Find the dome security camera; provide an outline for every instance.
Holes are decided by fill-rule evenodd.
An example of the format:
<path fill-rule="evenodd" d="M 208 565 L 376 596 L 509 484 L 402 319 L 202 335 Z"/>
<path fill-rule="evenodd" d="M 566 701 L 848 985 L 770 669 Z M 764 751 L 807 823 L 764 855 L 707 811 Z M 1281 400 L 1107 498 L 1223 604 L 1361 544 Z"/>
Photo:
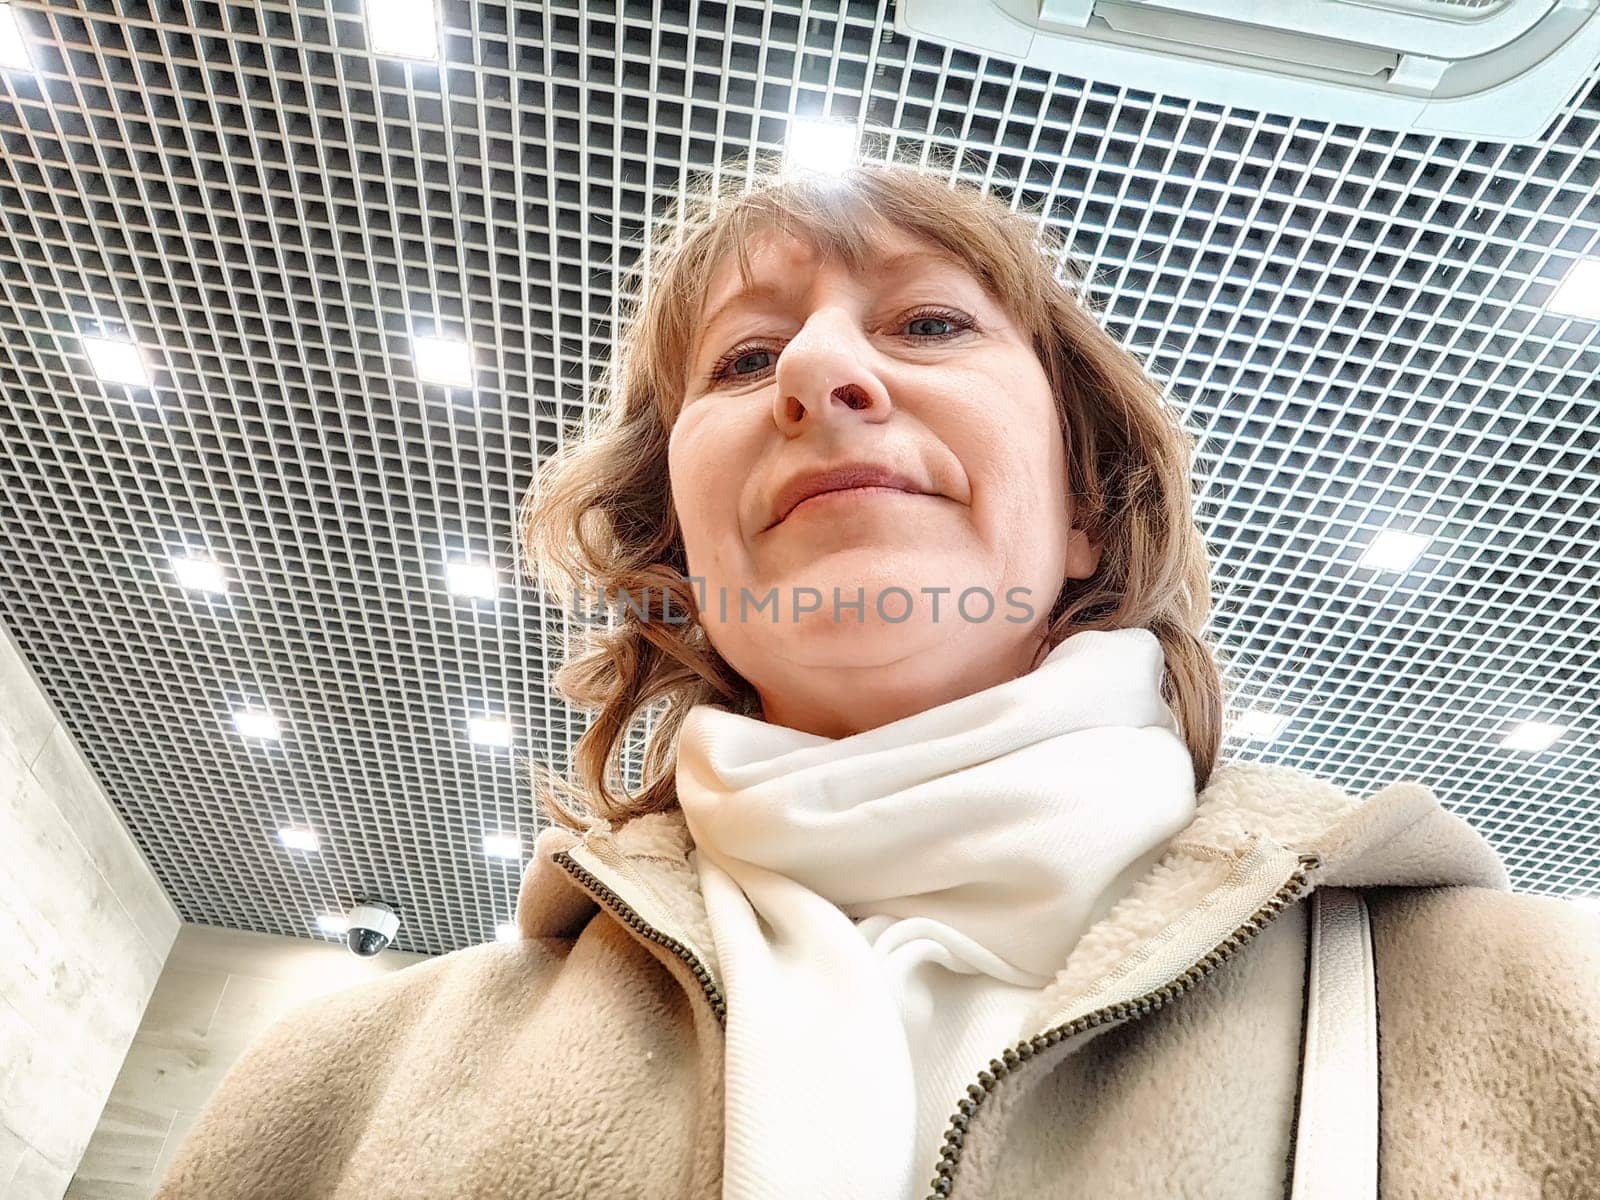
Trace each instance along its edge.
<path fill-rule="evenodd" d="M 399 917 L 389 905 L 379 902 L 364 902 L 351 909 L 348 915 L 349 924 L 346 935 L 346 943 L 349 950 L 358 957 L 369 958 L 378 955 L 389 945 L 398 929 Z"/>

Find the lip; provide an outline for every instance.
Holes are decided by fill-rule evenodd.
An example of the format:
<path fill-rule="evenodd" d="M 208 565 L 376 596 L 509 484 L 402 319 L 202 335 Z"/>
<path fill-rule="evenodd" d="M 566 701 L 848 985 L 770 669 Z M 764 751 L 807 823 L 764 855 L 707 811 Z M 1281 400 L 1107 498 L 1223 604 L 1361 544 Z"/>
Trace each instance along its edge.
<path fill-rule="evenodd" d="M 830 492 L 872 487 L 886 488 L 916 494 L 925 494 L 927 490 L 905 475 L 882 466 L 865 462 L 846 464 L 818 472 L 804 472 L 792 478 L 779 489 L 773 504 L 773 518 L 769 528 L 780 523 L 802 502 L 815 496 Z"/>

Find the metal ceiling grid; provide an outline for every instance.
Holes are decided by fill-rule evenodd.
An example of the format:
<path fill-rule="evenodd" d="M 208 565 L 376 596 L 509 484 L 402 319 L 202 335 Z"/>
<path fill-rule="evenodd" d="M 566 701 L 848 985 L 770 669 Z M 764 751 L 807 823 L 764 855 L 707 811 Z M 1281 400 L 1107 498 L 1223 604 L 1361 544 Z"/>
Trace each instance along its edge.
<path fill-rule="evenodd" d="M 1600 90 L 1575 95 L 1545 138 L 1522 146 L 1405 136 L 1116 89 L 894 36 L 890 11 L 875 4 L 444 4 L 441 66 L 373 56 L 358 0 L 252 4 L 23 1 L 40 72 L 0 74 L 0 545 L 0 610 L 186 920 L 316 937 L 315 916 L 372 895 L 400 909 L 398 948 L 437 953 L 489 938 L 513 908 L 519 865 L 483 854 L 484 833 L 516 830 L 530 848 L 537 819 L 510 752 L 468 742 L 468 718 L 503 712 L 515 723 L 515 751 L 563 769 L 586 719 L 550 697 L 546 683 L 572 631 L 516 574 L 514 512 L 538 462 L 581 415 L 609 346 L 616 281 L 685 174 L 755 145 L 776 150 L 797 116 L 854 120 L 867 157 L 921 162 L 932 145 L 960 148 L 964 172 L 1067 229 L 1111 329 L 1147 356 L 1202 444 L 1195 483 L 1217 564 L 1215 634 L 1229 654 L 1242 705 L 1267 702 L 1290 720 L 1270 743 L 1230 740 L 1225 752 L 1291 764 L 1360 791 L 1417 777 L 1488 835 L 1526 891 L 1600 893 L 1597 715 L 1600 363 L 1594 324 L 1545 311 L 1565 269 L 1600 246 Z M 472 344 L 476 387 L 452 392 L 418 382 L 408 339 L 438 331 Z M 99 382 L 77 339 L 102 331 L 132 336 L 155 368 L 149 392 Z M 1433 539 L 1409 572 L 1377 572 L 1357 565 L 1376 532 L 1392 526 Z M 182 590 L 167 559 L 185 549 L 214 552 L 235 582 L 225 598 Z M 445 561 L 465 555 L 497 565 L 496 601 L 458 599 L 444 588 Z M 1570 725 L 1568 736 L 1538 755 L 1501 748 L 1507 726 L 1528 716 Z M 243 704 L 270 706 L 285 728 L 280 743 L 245 741 L 229 718 Z M 318 830 L 318 853 L 284 850 L 274 832 L 290 824 Z"/>

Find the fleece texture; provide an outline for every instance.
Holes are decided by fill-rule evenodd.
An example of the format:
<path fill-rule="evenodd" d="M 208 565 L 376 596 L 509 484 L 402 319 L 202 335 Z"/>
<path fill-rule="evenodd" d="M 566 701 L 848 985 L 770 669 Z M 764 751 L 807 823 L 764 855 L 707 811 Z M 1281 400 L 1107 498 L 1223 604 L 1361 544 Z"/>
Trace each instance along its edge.
<path fill-rule="evenodd" d="M 1383 889 L 1370 893 L 1380 1018 L 1381 1138 L 1386 1144 L 1420 1149 L 1383 1158 L 1382 1195 L 1397 1200 L 1600 1197 L 1600 920 L 1558 899 L 1465 889 Z"/>
<path fill-rule="evenodd" d="M 231 1072 L 175 1157 L 156 1200 L 371 1200 L 556 1196 L 720 1198 L 723 1139 L 723 1025 L 713 1002 L 720 977 L 680 815 L 655 814 L 611 831 L 542 834 L 518 902 L 521 944 L 472 947 L 318 1000 L 274 1026 Z M 1038 1028 L 1211 959 L 1239 912 L 1251 912 L 1307 853 L 1321 857 L 1300 891 L 1322 884 L 1362 888 L 1372 918 L 1380 1013 L 1380 1195 L 1386 1200 L 1596 1200 L 1600 1185 L 1600 922 L 1561 901 L 1509 893 L 1503 867 L 1485 841 L 1420 785 L 1402 782 L 1361 801 L 1288 768 L 1236 765 L 1218 769 L 1187 827 L 1144 879 L 1080 941 L 1055 977 Z M 950 1197 L 1174 1197 L 1233 1200 L 1283 1196 L 1298 1080 L 1305 956 L 1305 908 L 1292 901 L 1192 985 L 1141 1016 L 1109 1022 L 1028 1058 L 986 1092 L 967 1125 Z M 651 919 L 643 932 L 614 914 L 618 902 Z M 827 1109 L 812 1115 L 819 1153 L 827 1153 Z"/>
<path fill-rule="evenodd" d="M 1176 1002 L 1138 1021 L 1118 1026 L 1036 1075 L 1018 1077 L 1019 1091 L 1011 1096 L 1012 1124 L 1005 1137 L 978 1143 L 994 1152 L 964 1165 L 962 1184 L 971 1184 L 979 1172 L 992 1175 L 984 1195 L 1050 1200 L 1099 1196 L 1156 1197 L 1281 1197 L 1286 1194 L 1289 1148 L 1296 1099 L 1301 1032 L 1305 909 L 1298 905 L 1269 926 L 1253 949 Z"/>
<path fill-rule="evenodd" d="M 210 1200 L 441 1200 L 448 1197 L 589 1199 L 595 1197 L 715 1196 L 721 1176 L 721 1038 L 698 1035 L 689 992 L 618 923 L 600 919 L 573 940 L 542 939 L 478 946 L 430 961 L 319 1000 L 276 1025 L 236 1064 L 190 1135 L 155 1195 Z"/>

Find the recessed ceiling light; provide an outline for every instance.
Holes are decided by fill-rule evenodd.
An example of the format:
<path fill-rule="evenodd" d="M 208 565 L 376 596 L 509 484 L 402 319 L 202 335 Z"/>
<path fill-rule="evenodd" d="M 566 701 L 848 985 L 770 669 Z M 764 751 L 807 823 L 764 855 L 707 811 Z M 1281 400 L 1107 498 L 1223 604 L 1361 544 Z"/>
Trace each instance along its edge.
<path fill-rule="evenodd" d="M 279 725 L 270 710 L 250 708 L 234 710 L 233 717 L 236 728 L 242 736 L 267 739 L 278 739 L 280 735 Z"/>
<path fill-rule="evenodd" d="M 1231 726 L 1230 732 L 1237 736 L 1252 740 L 1270 740 L 1278 734 L 1287 722 L 1287 715 L 1260 709 L 1252 709 L 1244 712 Z"/>
<path fill-rule="evenodd" d="M 418 378 L 424 382 L 454 387 L 469 387 L 473 382 L 471 357 L 467 344 L 462 340 L 433 337 L 413 337 L 412 342 L 413 356 Z"/>
<path fill-rule="evenodd" d="M 278 836 L 282 844 L 289 849 L 315 852 L 319 850 L 319 840 L 316 833 L 310 829 L 283 828 L 278 831 Z"/>
<path fill-rule="evenodd" d="M 796 117 L 791 123 L 785 149 L 785 168 L 817 171 L 832 174 L 840 173 L 857 163 L 857 134 L 853 124 Z"/>
<path fill-rule="evenodd" d="M 317 926 L 323 933 L 341 937 L 348 932 L 349 920 L 345 914 L 335 913 L 324 913 L 317 917 Z"/>
<path fill-rule="evenodd" d="M 1572 902 L 1587 912 L 1600 916 L 1600 893 L 1590 895 L 1576 895 L 1568 897 Z"/>
<path fill-rule="evenodd" d="M 129 341 L 90 336 L 82 336 L 80 342 L 97 376 L 101 381 L 149 388 L 152 382 L 136 345 Z"/>
<path fill-rule="evenodd" d="M 482 745 L 507 746 L 511 745 L 512 735 L 510 723 L 502 718 L 470 718 L 469 723 L 469 735 L 472 742 Z"/>
<path fill-rule="evenodd" d="M 494 599 L 498 592 L 498 575 L 490 564 L 461 561 L 447 563 L 447 587 L 452 594 L 463 597 L 482 599 Z"/>
<path fill-rule="evenodd" d="M 1588 319 L 1600 319 L 1600 258 L 1579 259 L 1569 270 L 1548 303 L 1549 309 L 1556 312 Z"/>
<path fill-rule="evenodd" d="M 203 555 L 191 555 L 171 559 L 181 587 L 191 590 L 220 594 L 227 592 L 227 581 L 216 561 Z"/>
<path fill-rule="evenodd" d="M 509 943 L 520 941 L 520 929 L 514 922 L 503 922 L 496 925 L 496 941 Z"/>
<path fill-rule="evenodd" d="M 436 18 L 432 0 L 367 0 L 365 5 L 371 50 L 376 54 L 397 57 L 423 59 L 438 59 L 438 49 Z"/>
<path fill-rule="evenodd" d="M 24 34 L 14 4 L 0 4 L 0 68 L 27 70 L 33 70 L 33 64 L 27 40 Z"/>
<path fill-rule="evenodd" d="M 522 856 L 522 842 L 517 834 L 496 833 L 483 836 L 483 851 L 488 856 L 519 860 Z"/>
<path fill-rule="evenodd" d="M 1396 530 L 1384 530 L 1375 537 L 1359 561 L 1358 565 L 1369 569 L 1402 572 L 1408 570 L 1427 547 L 1431 539 L 1425 536 Z"/>
<path fill-rule="evenodd" d="M 1567 730 L 1566 726 L 1530 720 L 1522 722 L 1516 726 L 1506 735 L 1501 744 L 1503 748 L 1535 752 L 1545 750 L 1555 743 Z"/>

